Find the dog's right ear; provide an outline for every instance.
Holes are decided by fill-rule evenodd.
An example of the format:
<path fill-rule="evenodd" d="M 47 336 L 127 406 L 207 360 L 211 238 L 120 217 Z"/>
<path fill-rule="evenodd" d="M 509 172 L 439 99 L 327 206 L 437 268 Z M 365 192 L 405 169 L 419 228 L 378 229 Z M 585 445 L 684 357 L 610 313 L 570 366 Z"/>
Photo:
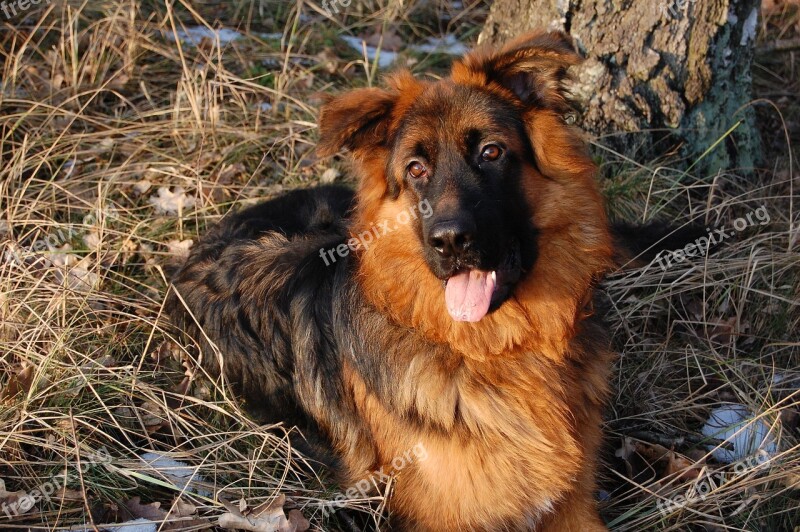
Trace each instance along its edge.
<path fill-rule="evenodd" d="M 575 50 L 572 38 L 564 33 L 556 32 L 535 32 L 521 36 L 499 49 L 485 46 L 475 50 L 453 64 L 452 77 L 457 83 L 469 83 L 483 85 L 498 85 L 509 91 L 527 107 L 544 108 L 562 111 L 570 110 L 570 105 L 563 83 L 567 76 L 568 68 L 581 62 L 582 58 Z"/>
<path fill-rule="evenodd" d="M 322 157 L 333 155 L 343 148 L 353 151 L 385 145 L 388 140 L 391 114 L 397 98 L 396 94 L 383 89 L 371 88 L 363 88 L 350 91 L 327 100 L 322 107 L 319 120 L 320 138 L 317 150 L 318 155 Z"/>

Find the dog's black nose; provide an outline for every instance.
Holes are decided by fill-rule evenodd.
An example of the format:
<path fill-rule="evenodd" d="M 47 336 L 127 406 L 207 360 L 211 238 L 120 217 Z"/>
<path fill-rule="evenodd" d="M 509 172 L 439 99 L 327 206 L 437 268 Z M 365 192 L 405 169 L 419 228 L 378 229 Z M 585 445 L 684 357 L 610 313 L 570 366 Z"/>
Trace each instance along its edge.
<path fill-rule="evenodd" d="M 473 222 L 462 219 L 457 219 L 436 223 L 431 229 L 429 235 L 429 243 L 440 255 L 447 258 L 459 256 L 468 250 L 472 244 L 475 231 L 475 226 Z"/>

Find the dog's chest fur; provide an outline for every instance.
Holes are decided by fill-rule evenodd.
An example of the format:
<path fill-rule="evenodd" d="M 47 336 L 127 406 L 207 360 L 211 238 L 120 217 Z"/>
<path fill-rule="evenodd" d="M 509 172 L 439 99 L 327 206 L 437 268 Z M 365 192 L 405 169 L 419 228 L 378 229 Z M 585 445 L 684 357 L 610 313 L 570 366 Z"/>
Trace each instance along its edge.
<path fill-rule="evenodd" d="M 445 346 L 427 343 L 404 328 L 390 324 L 384 315 L 362 305 L 349 307 L 344 320 L 354 330 L 368 331 L 377 326 L 396 334 L 364 335 L 362 342 L 350 341 L 342 347 L 343 375 L 361 419 L 365 419 L 364 441 L 353 441 L 351 432 L 340 446 L 355 481 L 371 470 L 391 465 L 397 457 L 408 456 L 408 450 L 424 448 L 424 459 L 402 460 L 391 505 L 416 518 L 415 528 L 435 527 L 432 516 L 451 527 L 477 530 L 501 523 L 512 528 L 527 529 L 568 491 L 578 475 L 583 456 L 582 444 L 576 440 L 576 418 L 568 398 L 570 383 L 563 369 L 532 353 L 512 353 L 490 360 L 475 360 L 454 353 Z M 418 495 L 407 501 L 405 493 L 427 493 L 427 502 L 421 505 Z M 553 478 L 553 470 L 559 471 L 558 478 Z"/>

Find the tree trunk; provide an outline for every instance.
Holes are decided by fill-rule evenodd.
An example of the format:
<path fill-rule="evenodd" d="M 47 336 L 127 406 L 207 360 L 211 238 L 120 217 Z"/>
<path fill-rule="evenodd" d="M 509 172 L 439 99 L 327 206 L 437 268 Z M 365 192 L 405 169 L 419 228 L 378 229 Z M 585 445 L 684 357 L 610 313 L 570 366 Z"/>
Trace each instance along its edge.
<path fill-rule="evenodd" d="M 539 28 L 563 30 L 573 36 L 587 61 L 576 70 L 574 93 L 582 108 L 583 128 L 599 136 L 610 135 L 601 139 L 603 144 L 641 161 L 664 155 L 679 145 L 684 168 L 693 165 L 694 170 L 714 174 L 721 170 L 754 168 L 760 156 L 760 143 L 751 102 L 751 68 L 760 2 L 755 0 L 495 0 L 478 42 L 500 43 L 525 31 Z M 738 124 L 732 135 L 725 134 Z M 703 157 L 720 140 L 717 146 Z"/>

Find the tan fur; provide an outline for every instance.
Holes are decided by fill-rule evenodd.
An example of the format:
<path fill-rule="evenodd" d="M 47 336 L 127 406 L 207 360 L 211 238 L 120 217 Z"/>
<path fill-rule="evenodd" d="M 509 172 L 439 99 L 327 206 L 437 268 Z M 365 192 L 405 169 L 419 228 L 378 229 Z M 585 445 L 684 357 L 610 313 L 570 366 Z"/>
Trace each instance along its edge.
<path fill-rule="evenodd" d="M 399 403 L 413 405 L 438 431 L 408 421 L 384 408 L 354 371 L 348 371 L 350 389 L 375 441 L 376 463 L 364 463 L 364 455 L 354 447 L 342 449 L 353 470 L 375 468 L 422 441 L 430 457 L 401 473 L 389 508 L 418 522 L 426 530 L 499 530 L 503 527 L 560 531 L 604 530 L 594 505 L 596 452 L 600 444 L 600 411 L 605 400 L 611 352 L 591 342 L 592 329 L 581 324 L 593 284 L 610 264 L 611 248 L 602 201 L 594 179 L 595 167 L 586 152 L 579 132 L 564 123 L 557 109 L 538 108 L 526 110 L 525 119 L 538 166 L 526 168 L 525 193 L 534 213 L 533 224 L 540 232 L 540 249 L 534 270 L 525 276 L 509 301 L 477 323 L 456 322 L 448 315 L 442 295 L 442 282 L 431 273 L 422 256 L 422 244 L 409 226 L 401 227 L 358 252 L 358 282 L 364 295 L 381 312 L 390 316 L 394 322 L 417 331 L 433 344 L 445 345 L 452 350 L 451 358 L 410 351 L 403 363 L 407 369 Z M 386 193 L 387 146 L 351 146 L 360 178 L 354 235 L 413 207 L 403 193 L 394 201 Z M 481 49 L 453 67 L 452 77 L 439 83 L 480 86 L 510 99 L 510 91 L 489 81 L 478 67 L 499 53 Z M 425 95 L 426 86 L 405 73 L 394 76 L 383 96 L 396 95 L 397 101 L 383 127 L 387 132 L 397 127 L 408 106 Z M 545 48 L 528 61 L 575 63 L 574 58 Z M 544 34 L 520 38 L 499 54 L 530 42 L 552 47 L 556 40 Z M 480 120 L 481 109 L 468 109 L 472 121 Z M 528 526 L 520 525 L 519 516 L 529 516 Z M 551 87 L 552 98 L 561 93 Z"/>

